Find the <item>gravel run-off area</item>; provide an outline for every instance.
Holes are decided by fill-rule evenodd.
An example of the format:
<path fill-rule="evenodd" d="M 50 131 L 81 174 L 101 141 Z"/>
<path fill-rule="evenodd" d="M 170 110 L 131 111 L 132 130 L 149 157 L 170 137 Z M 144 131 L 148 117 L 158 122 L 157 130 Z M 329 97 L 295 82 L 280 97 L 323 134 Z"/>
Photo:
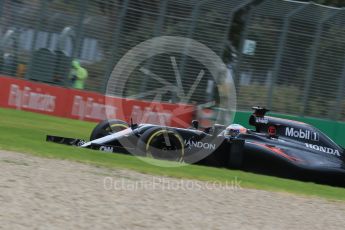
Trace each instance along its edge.
<path fill-rule="evenodd" d="M 330 201 L 316 198 L 300 197 L 295 195 L 242 188 L 241 183 L 235 178 L 226 186 L 215 183 L 190 180 L 183 180 L 149 175 L 127 170 L 102 168 L 74 162 L 52 159 L 40 158 L 25 154 L 4 151 L 0 151 L 0 229 L 7 229 L 314 229 L 345 229 L 345 202 Z"/>

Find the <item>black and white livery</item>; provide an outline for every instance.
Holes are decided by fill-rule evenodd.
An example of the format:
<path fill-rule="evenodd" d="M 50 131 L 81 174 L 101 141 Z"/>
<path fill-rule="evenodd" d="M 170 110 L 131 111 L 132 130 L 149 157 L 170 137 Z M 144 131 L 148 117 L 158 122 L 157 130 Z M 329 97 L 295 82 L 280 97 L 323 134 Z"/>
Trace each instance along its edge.
<path fill-rule="evenodd" d="M 198 128 L 198 121 L 192 121 L 192 128 L 181 128 L 160 126 L 151 124 L 131 124 L 118 120 L 108 120 L 100 122 L 94 129 L 88 142 L 80 139 L 60 137 L 48 135 L 47 141 L 116 153 L 131 153 L 136 155 L 188 163 L 195 163 L 210 166 L 234 168 L 292 178 L 318 181 L 324 183 L 345 183 L 345 149 L 338 145 L 318 129 L 306 123 L 274 117 L 266 116 L 267 109 L 259 107 L 254 107 L 254 112 L 249 118 L 249 124 L 254 127 L 253 131 L 235 123 L 227 127 L 218 124 L 202 130 Z"/>

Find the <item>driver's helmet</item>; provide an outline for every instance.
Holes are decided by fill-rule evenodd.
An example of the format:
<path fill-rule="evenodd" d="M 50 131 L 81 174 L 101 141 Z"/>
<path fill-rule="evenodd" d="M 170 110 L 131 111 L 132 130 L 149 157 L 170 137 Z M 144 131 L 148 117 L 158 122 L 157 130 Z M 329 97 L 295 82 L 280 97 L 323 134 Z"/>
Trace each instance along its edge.
<path fill-rule="evenodd" d="M 240 134 L 243 133 L 247 133 L 247 129 L 241 125 L 237 124 L 232 124 L 228 126 L 225 130 L 224 136 L 229 137 L 236 137 Z"/>

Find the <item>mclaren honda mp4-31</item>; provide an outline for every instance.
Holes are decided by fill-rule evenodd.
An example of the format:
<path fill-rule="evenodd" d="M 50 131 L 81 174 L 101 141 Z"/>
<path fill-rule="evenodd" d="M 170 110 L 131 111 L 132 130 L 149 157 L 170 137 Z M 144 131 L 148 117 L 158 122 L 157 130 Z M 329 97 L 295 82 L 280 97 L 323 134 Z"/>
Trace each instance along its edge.
<path fill-rule="evenodd" d="M 106 120 L 99 123 L 91 133 L 90 142 L 79 139 L 47 135 L 47 141 L 110 152 L 131 154 L 159 159 L 199 164 L 210 166 L 233 168 L 291 178 L 296 178 L 304 180 L 312 180 L 323 183 L 345 183 L 345 153 L 344 149 L 315 127 L 305 123 L 270 116 L 266 116 L 267 109 L 259 107 L 254 107 L 254 112 L 249 118 L 249 123 L 254 129 L 247 129 L 240 125 L 234 124 L 227 127 L 218 124 L 205 129 L 199 129 L 197 121 L 193 121 L 191 128 L 184 128 L 168 127 L 150 124 L 131 124 L 118 120 Z"/>

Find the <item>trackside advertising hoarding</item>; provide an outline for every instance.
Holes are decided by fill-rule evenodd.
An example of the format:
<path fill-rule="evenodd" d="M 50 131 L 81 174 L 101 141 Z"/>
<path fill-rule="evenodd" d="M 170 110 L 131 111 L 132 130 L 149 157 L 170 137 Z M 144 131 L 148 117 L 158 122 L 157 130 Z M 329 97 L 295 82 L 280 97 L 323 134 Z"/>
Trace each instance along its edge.
<path fill-rule="evenodd" d="M 106 96 L 98 93 L 78 90 L 61 87 L 19 79 L 4 76 L 0 76 L 0 107 L 9 108 L 34 112 L 75 119 L 91 121 L 98 121 L 110 118 L 114 118 L 124 120 L 129 122 L 132 117 L 134 122 L 156 123 L 162 124 L 163 121 L 167 126 L 187 127 L 192 119 L 193 115 L 194 107 L 190 105 L 173 104 L 157 102 L 152 102 L 114 97 Z"/>

